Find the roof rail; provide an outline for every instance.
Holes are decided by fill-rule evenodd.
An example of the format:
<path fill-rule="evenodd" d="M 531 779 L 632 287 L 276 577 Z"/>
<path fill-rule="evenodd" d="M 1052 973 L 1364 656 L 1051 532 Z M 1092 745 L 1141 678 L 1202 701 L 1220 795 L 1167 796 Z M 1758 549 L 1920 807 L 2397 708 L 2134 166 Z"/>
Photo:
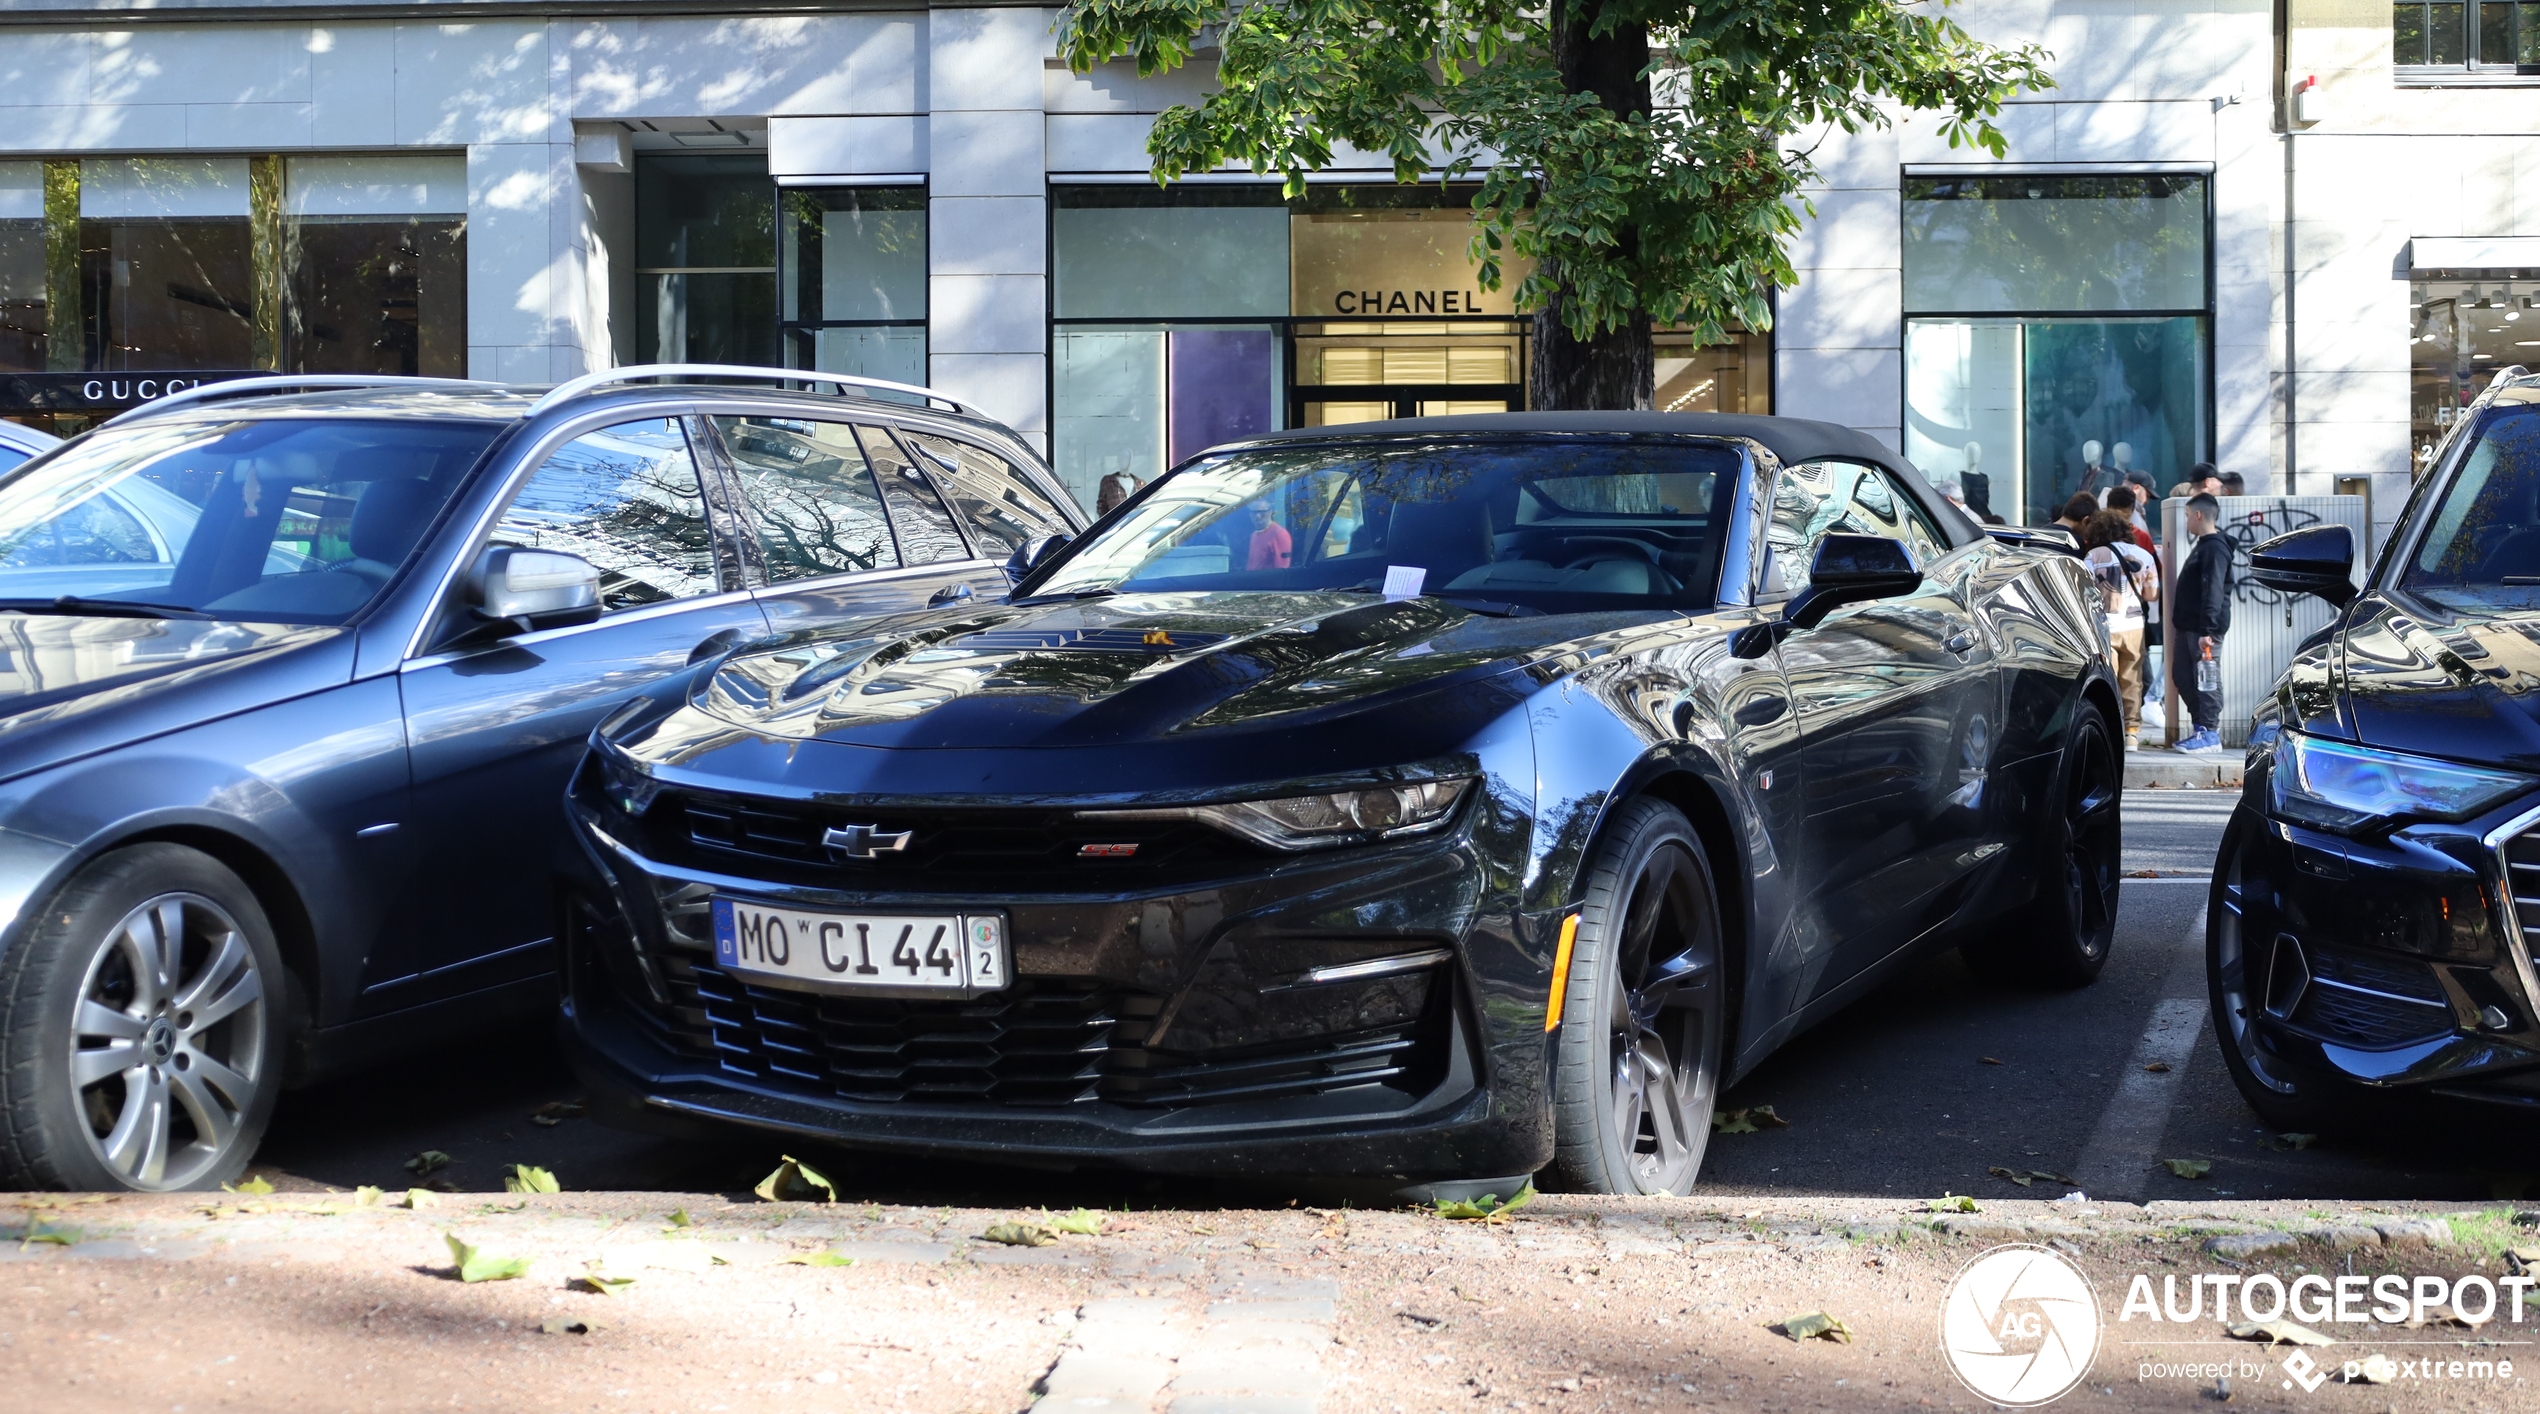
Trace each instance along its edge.
<path fill-rule="evenodd" d="M 886 380 L 810 370 L 718 364 L 649 364 L 623 367 L 584 375 L 556 386 L 541 397 L 530 411 L 533 416 L 565 401 L 607 386 L 650 379 L 739 378 L 830 385 L 860 393 L 878 390 L 909 395 L 969 416 L 985 417 L 976 409 L 938 391 L 920 386 Z"/>
<path fill-rule="evenodd" d="M 454 388 L 484 388 L 505 386 L 480 380 L 382 375 L 316 375 L 271 375 L 202 383 L 180 392 L 173 393 L 117 414 L 104 425 L 140 419 L 174 408 L 232 397 L 254 396 L 291 389 L 397 387 Z"/>

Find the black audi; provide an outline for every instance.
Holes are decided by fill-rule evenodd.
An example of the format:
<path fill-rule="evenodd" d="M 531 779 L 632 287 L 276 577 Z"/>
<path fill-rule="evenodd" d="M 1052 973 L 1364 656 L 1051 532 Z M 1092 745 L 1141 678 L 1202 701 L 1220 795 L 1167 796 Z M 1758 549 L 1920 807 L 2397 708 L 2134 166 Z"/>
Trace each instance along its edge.
<path fill-rule="evenodd" d="M 1926 949 L 1958 945 L 1985 969 L 2074 986 L 2099 971 L 2113 932 L 2119 840 L 2118 701 L 2092 586 L 2068 547 L 1976 526 L 1869 436 L 1803 420 L 1658 414 L 1509 414 L 1304 430 L 1207 452 L 1162 477 L 1069 544 L 1027 544 L 1008 597 L 770 639 L 669 681 L 602 725 L 568 799 L 598 870 L 567 931 L 567 1035 L 604 1115 L 672 1133 L 737 1124 L 870 1150 L 1508 1190 L 1522 1174 L 1598 1192 L 1686 1192 L 1700 1168 L 1717 1088 Z"/>
<path fill-rule="evenodd" d="M 2540 928 L 2540 379 L 2515 369 L 2500 373 L 2452 431 L 2359 588 L 2351 532 L 2320 525 L 2269 541 L 2252 552 L 2252 577 L 2277 588 L 2317 593 L 2340 608 L 2332 624 L 2304 644 L 2255 719 L 2244 795 L 2220 845 L 2207 919 L 2212 1016 L 2230 1072 L 2254 1110 L 2275 1126 L 2310 1131 L 2350 1128 L 2436 1094 L 2540 1109 L 2540 1023 L 2530 939 Z"/>

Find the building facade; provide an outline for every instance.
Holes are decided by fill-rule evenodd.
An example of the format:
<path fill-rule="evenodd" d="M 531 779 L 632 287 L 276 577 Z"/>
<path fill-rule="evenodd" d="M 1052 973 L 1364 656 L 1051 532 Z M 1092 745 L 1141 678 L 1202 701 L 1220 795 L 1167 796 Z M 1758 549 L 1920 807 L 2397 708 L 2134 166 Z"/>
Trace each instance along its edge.
<path fill-rule="evenodd" d="M 1142 149 L 1155 112 L 1204 93 L 1209 65 L 1146 81 L 1124 65 L 1077 76 L 1055 62 L 1051 8 L 827 9 L 450 0 L 432 6 L 208 0 L 100 15 L 58 0 L 0 1 L 0 414 L 69 429 L 193 379 L 258 369 L 443 374 L 544 382 L 635 360 L 779 363 L 931 383 L 1030 435 L 1088 505 L 1106 476 L 1148 477 L 1191 449 L 1273 427 L 1522 406 L 1525 321 L 1472 279 L 1461 190 L 1396 186 L 1384 161 L 1348 153 L 1300 199 L 1239 171 L 1157 188 Z M 2540 5 L 2357 7 L 2349 0 L 2136 0 L 2107 5 L 1976 0 L 1953 12 L 1982 38 L 2046 47 L 2058 87 L 2007 109 L 2005 159 L 1949 148 L 1929 118 L 1810 139 L 1820 176 L 1773 330 L 1710 349 L 1662 338 L 1660 406 L 1801 414 L 1866 428 L 2013 521 L 2046 519 L 2063 496 L 2142 469 L 2164 487 L 2209 458 L 2264 490 L 2370 492 L 2386 521 L 2427 438 L 2475 381 L 2540 269 L 2540 176 L 2522 178 L 2540 57 Z"/>

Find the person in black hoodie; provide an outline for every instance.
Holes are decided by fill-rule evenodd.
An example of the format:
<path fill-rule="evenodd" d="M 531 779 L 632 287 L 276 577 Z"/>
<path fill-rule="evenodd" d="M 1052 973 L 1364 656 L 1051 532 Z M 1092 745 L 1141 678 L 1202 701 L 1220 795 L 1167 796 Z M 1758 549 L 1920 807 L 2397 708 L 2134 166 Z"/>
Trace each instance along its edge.
<path fill-rule="evenodd" d="M 2171 679 L 2192 719 L 2194 732 L 2176 745 L 2180 751 L 2219 751 L 2218 726 L 2222 709 L 2221 692 L 2202 692 L 2197 685 L 2197 664 L 2209 654 L 2219 662 L 2222 636 L 2229 630 L 2231 610 L 2231 556 L 2229 543 L 2217 532 L 2219 505 L 2213 496 L 2198 493 L 2185 506 L 2185 528 L 2193 543 L 2179 571 L 2166 622 Z"/>

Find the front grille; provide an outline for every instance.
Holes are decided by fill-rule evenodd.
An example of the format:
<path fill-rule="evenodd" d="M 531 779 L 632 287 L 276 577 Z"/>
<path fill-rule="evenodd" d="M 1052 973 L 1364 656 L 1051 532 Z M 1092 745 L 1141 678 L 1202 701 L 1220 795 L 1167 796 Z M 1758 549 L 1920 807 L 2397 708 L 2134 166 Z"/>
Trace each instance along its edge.
<path fill-rule="evenodd" d="M 2447 998 L 2426 964 L 2325 948 L 2313 948 L 2307 958 L 2312 978 L 2291 1020 L 2306 1031 L 2325 1040 L 2365 1048 L 2385 1048 L 2449 1031 L 2455 1021 Z"/>
<path fill-rule="evenodd" d="M 936 810 L 865 812 L 766 799 L 683 792 L 666 796 L 648 811 L 644 823 L 659 854 L 709 870 L 728 870 L 744 860 L 780 881 L 849 888 L 862 884 L 923 889 L 937 879 L 956 878 L 964 890 L 1024 884 L 1071 888 L 1102 887 L 1103 879 L 1171 880 L 1265 862 L 1262 852 L 1208 827 L 1184 822 L 1090 823 L 1062 810 Z M 824 842 L 828 830 L 860 825 L 884 841 L 906 833 L 903 847 L 877 851 L 871 859 L 844 858 Z M 1107 847 L 1094 855 L 1083 852 L 1087 845 Z"/>
<path fill-rule="evenodd" d="M 2540 831 L 2515 837 L 2507 843 L 2504 850 L 2507 877 L 2505 883 L 2512 904 L 2513 920 L 2520 930 L 2519 944 L 2527 955 L 2535 938 L 2540 938 Z"/>
<path fill-rule="evenodd" d="M 1074 979 L 1022 978 L 1007 992 L 963 1001 L 836 997 L 748 983 L 701 958 L 675 953 L 660 958 L 672 1005 L 656 1006 L 622 988 L 670 1050 L 758 1083 L 864 1103 L 1057 1107 L 1097 1101 L 1136 1107 L 1177 1107 L 1317 1094 L 1374 1085 L 1423 1090 L 1442 1073 L 1448 1034 L 1443 999 L 1401 1024 L 1201 1050 L 1146 1045 L 1167 1000 L 1157 994 Z"/>

